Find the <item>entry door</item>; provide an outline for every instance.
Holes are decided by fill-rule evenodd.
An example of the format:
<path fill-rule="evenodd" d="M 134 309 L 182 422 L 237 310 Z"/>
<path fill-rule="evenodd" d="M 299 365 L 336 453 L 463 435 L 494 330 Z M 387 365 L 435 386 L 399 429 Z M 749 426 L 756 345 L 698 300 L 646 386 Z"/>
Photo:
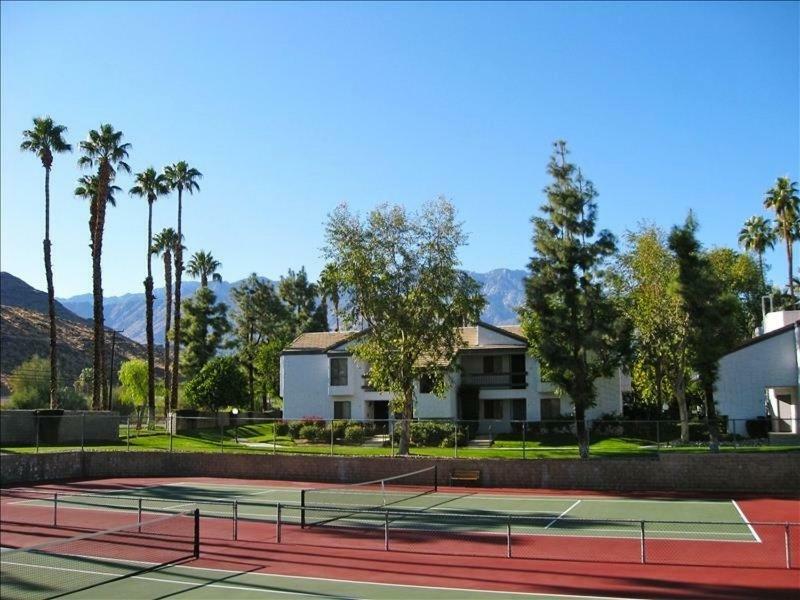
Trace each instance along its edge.
<path fill-rule="evenodd" d="M 775 396 L 776 400 L 778 432 L 792 432 L 792 395 L 787 393 L 788 394 L 776 394 Z"/>
<path fill-rule="evenodd" d="M 511 355 L 510 367 L 511 365 L 511 383 L 513 388 L 524 388 L 526 383 L 525 364 L 525 355 L 519 354 Z"/>

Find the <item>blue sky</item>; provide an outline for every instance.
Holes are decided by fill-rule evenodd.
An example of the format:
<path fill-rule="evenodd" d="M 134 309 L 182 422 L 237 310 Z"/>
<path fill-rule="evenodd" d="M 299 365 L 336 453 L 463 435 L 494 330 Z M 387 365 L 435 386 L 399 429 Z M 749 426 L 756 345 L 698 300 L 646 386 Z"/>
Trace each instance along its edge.
<path fill-rule="evenodd" d="M 19 153 L 20 133 L 35 115 L 48 114 L 67 126 L 73 145 L 103 121 L 123 130 L 132 146 L 130 162 L 135 171 L 184 159 L 204 172 L 201 193 L 185 200 L 184 227 L 189 248 L 210 250 L 222 261 L 224 279 L 235 280 L 255 271 L 271 278 L 303 265 L 317 275 L 326 216 L 342 200 L 363 211 L 384 200 L 414 207 L 441 194 L 452 199 L 472 239 L 461 255 L 467 269 L 523 268 L 531 252 L 529 219 L 541 202 L 551 141 L 568 139 L 575 159 L 599 189 L 600 224 L 619 234 L 645 219 L 667 227 L 682 220 L 691 206 L 698 214 L 704 244 L 733 246 L 744 218 L 762 211 L 763 194 L 777 176 L 800 172 L 800 13 L 797 3 L 555 4 L 161 4 L 34 4 L 3 2 L 1 16 L 0 199 L 2 267 L 42 289 L 43 170 L 35 157 Z M 53 232 L 56 294 L 66 296 L 91 291 L 87 205 L 71 195 L 79 172 L 76 154 L 56 157 L 52 178 Z M 141 291 L 145 270 L 146 202 L 124 195 L 108 215 L 104 260 L 104 288 L 108 295 Z M 154 214 L 156 230 L 176 222 L 176 197 L 159 201 Z M 785 258 L 781 248 L 769 254 L 773 278 L 785 282 Z M 132 182 L 126 175 L 117 182 L 127 191 Z"/>

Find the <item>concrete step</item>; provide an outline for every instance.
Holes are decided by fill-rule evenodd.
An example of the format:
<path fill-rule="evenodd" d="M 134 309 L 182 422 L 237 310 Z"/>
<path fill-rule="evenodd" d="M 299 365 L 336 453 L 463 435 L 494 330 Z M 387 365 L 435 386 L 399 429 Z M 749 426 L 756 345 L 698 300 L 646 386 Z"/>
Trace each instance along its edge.
<path fill-rule="evenodd" d="M 365 440 L 363 446 L 368 447 L 382 447 L 390 441 L 389 434 L 382 434 L 370 437 Z"/>
<path fill-rule="evenodd" d="M 468 447 L 485 448 L 491 447 L 492 443 L 492 438 L 490 435 L 482 434 L 483 435 L 478 435 L 474 438 L 468 441 L 467 445 Z"/>

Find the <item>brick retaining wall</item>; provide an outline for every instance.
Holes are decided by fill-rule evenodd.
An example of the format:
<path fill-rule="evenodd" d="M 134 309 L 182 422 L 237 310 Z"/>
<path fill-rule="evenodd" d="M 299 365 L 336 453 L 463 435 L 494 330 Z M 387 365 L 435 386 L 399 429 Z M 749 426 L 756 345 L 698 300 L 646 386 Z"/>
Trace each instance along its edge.
<path fill-rule="evenodd" d="M 652 459 L 549 459 L 533 460 L 360 457 L 330 457 L 326 456 L 143 452 L 104 452 L 98 451 L 30 454 L 5 454 L 0 457 L 0 484 L 7 485 L 59 480 L 122 477 L 193 477 L 200 476 L 332 482 L 358 482 L 404 473 L 437 464 L 441 482 L 446 484 L 453 469 L 480 469 L 483 486 L 630 491 L 708 491 L 734 493 L 800 494 L 800 453 L 728 454 L 664 454 Z"/>

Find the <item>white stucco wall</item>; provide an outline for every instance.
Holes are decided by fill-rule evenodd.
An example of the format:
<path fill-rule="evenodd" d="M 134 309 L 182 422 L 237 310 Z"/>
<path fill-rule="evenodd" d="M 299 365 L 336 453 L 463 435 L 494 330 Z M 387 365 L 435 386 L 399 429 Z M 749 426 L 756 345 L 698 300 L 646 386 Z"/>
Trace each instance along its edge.
<path fill-rule="evenodd" d="M 323 354 L 286 354 L 281 357 L 281 371 L 282 389 L 284 402 L 283 415 L 285 419 L 299 419 L 306 416 L 317 416 L 326 419 L 333 419 L 333 404 L 328 395 L 328 387 L 329 377 L 327 356 Z"/>
<path fill-rule="evenodd" d="M 719 376 L 716 384 L 715 399 L 720 413 L 734 419 L 750 419 L 765 415 L 765 401 L 766 387 L 789 387 L 797 389 L 798 383 L 798 344 L 796 338 L 796 327 L 775 336 L 745 347 L 723 357 L 719 364 Z"/>

